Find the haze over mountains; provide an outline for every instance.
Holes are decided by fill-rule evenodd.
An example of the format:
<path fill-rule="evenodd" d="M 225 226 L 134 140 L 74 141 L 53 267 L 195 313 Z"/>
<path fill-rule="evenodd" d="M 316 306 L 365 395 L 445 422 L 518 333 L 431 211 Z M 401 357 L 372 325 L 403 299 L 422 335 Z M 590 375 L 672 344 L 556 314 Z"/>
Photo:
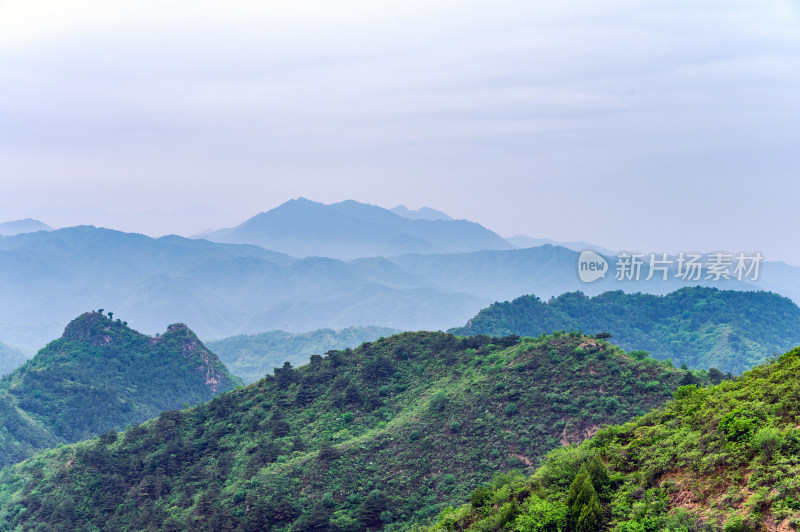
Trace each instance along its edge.
<path fill-rule="evenodd" d="M 466 293 L 442 293 L 390 264 L 378 272 L 363 271 L 342 261 L 326 258 L 295 259 L 254 246 L 222 244 L 171 236 L 158 239 L 92 227 L 76 227 L 45 233 L 36 233 L 0 238 L 0 281 L 5 303 L 0 309 L 0 338 L 10 345 L 35 350 L 57 334 L 61 324 L 83 309 L 102 306 L 126 318 L 136 329 L 156 332 L 164 322 L 185 321 L 205 339 L 278 329 L 299 332 L 328 327 L 337 329 L 354 325 L 381 325 L 403 329 L 444 328 L 463 321 L 490 302 Z"/>
<path fill-rule="evenodd" d="M 414 210 L 409 209 L 404 205 L 400 205 L 388 210 L 400 216 L 411 219 L 440 220 L 453 220 L 453 218 L 441 211 L 428 207 L 424 207 Z"/>
<path fill-rule="evenodd" d="M 454 253 L 490 249 L 511 249 L 515 247 L 498 235 L 473 222 L 440 218 L 430 219 L 425 213 L 415 219 L 407 217 L 410 213 L 404 210 L 405 217 L 382 208 L 349 200 L 343 202 L 327 205 L 300 198 L 289 201 L 270 211 L 258 214 L 234 228 L 218 230 L 204 235 L 206 239 L 219 242 L 253 244 L 298 257 L 323 256 L 346 260 L 363 257 L 392 256 L 410 253 Z"/>
<path fill-rule="evenodd" d="M 6 375 L 26 361 L 27 359 L 22 352 L 5 344 L 0 341 L 0 376 Z"/>
<path fill-rule="evenodd" d="M 353 326 L 379 326 L 405 330 L 445 329 L 461 325 L 492 302 L 510 300 L 529 293 L 544 299 L 579 290 L 591 296 L 611 290 L 665 294 L 689 285 L 701 284 L 729 289 L 767 289 L 800 301 L 800 268 L 772 262 L 762 264 L 759 282 L 657 280 L 616 282 L 611 275 L 587 285 L 577 277 L 577 251 L 549 245 L 517 250 L 493 232 L 469 222 L 449 220 L 412 220 L 383 209 L 350 201 L 327 206 L 300 198 L 252 219 L 231 231 L 255 240 L 266 239 L 303 253 L 353 255 L 382 251 L 392 256 L 359 258 L 349 261 L 316 256 L 301 259 L 251 244 L 230 244 L 172 236 L 157 238 L 86 226 L 0 237 L 0 290 L 5 304 L 0 309 L 0 341 L 31 353 L 59 334 L 62 324 L 87 308 L 105 307 L 122 315 L 137 329 L 155 333 L 165 323 L 185 321 L 205 340 L 279 329 L 294 333 L 325 328 L 340 329 Z M 501 248 L 457 253 L 417 253 L 397 255 L 402 249 L 478 248 L 484 246 Z M 616 258 L 608 255 L 610 272 L 615 269 Z"/>
<path fill-rule="evenodd" d="M 62 336 L 0 382 L 0 464 L 12 464 L 41 449 L 102 434 L 99 439 L 59 448 L 3 471 L 0 486 L 0 524 L 24 529 L 58 523 L 57 528 L 219 530 L 229 527 L 305 530 L 401 530 L 431 520 L 442 508 L 466 500 L 474 488 L 498 472 L 532 468 L 550 448 L 588 438 L 605 422 L 621 423 L 665 402 L 669 395 L 726 378 L 719 370 L 740 372 L 800 339 L 800 309 L 785 297 L 755 290 L 766 285 L 795 296 L 800 269 L 777 263 L 763 263 L 759 281 L 680 281 L 671 267 L 667 280 L 648 281 L 646 264 L 639 280 L 615 281 L 612 273 L 622 259 L 607 252 L 607 276 L 589 284 L 581 281 L 576 270 L 581 242 L 518 248 L 485 228 L 432 210 L 384 209 L 351 201 L 326 206 L 300 198 L 208 237 L 226 242 L 170 236 L 158 238 L 86 226 L 0 237 L 0 339 L 30 349 L 44 342 L 68 315 L 101 306 L 144 330 L 158 330 L 164 322 L 186 321 L 220 350 L 247 382 L 275 374 L 182 413 L 172 409 L 206 400 L 241 383 L 185 325 L 171 325 L 163 335 L 145 336 L 96 311 L 72 321 Z M 457 337 L 439 332 L 392 333 L 397 329 L 438 329 L 466 323 Z M 643 349 L 690 366 L 691 370 L 651 359 Z M 629 353 L 592 335 L 607 330 Z M 119 435 L 112 430 L 158 416 Z M 522 246 L 541 241 L 518 237 L 510 240 Z M 358 348 L 320 353 L 368 340 Z M 590 334 L 555 332 L 574 327 Z M 505 503 L 487 505 L 484 517 Z"/>
<path fill-rule="evenodd" d="M 0 235 L 12 236 L 17 234 L 41 231 L 51 231 L 53 228 L 37 220 L 28 217 L 27 219 L 4 222 L 0 223 Z"/>
<path fill-rule="evenodd" d="M 324 329 L 295 334 L 278 330 L 252 335 L 239 335 L 208 342 L 207 346 L 215 352 L 233 374 L 242 378 L 246 385 L 254 382 L 273 372 L 276 367 L 282 367 L 287 360 L 294 366 L 306 364 L 312 355 L 318 355 L 333 350 L 359 346 L 363 343 L 372 341 L 401 332 L 394 329 L 382 327 L 351 327 L 337 331 Z"/>

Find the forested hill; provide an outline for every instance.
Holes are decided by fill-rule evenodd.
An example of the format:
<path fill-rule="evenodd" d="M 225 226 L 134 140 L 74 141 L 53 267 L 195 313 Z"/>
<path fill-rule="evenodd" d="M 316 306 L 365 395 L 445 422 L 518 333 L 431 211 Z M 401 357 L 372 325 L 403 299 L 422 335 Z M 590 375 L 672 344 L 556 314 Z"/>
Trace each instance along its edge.
<path fill-rule="evenodd" d="M 567 447 L 552 452 L 532 477 L 498 476 L 493 484 L 476 487 L 466 505 L 444 512 L 434 531 L 486 530 L 551 531 L 568 530 L 633 532 L 648 531 L 796 531 L 800 516 L 800 347 L 770 364 L 757 367 L 736 379 L 712 388 L 681 387 L 672 402 L 630 423 L 606 428 L 578 447 Z"/>
<path fill-rule="evenodd" d="M 65 442 L 74 442 L 151 418 L 167 410 L 200 403 L 241 384 L 184 324 L 172 324 L 162 336 L 148 337 L 128 328 L 126 324 L 98 312 L 84 314 L 70 323 L 61 338 L 50 343 L 33 358 L 0 381 L 0 464 L 5 465 L 24 459 L 38 449 Z"/>
<path fill-rule="evenodd" d="M 229 392 L 193 409 L 167 412 L 122 434 L 109 433 L 91 441 L 48 451 L 0 473 L 0 529 L 32 530 L 45 524 L 56 530 L 396 530 L 433 519 L 442 508 L 466 499 L 474 486 L 489 479 L 496 470 L 533 469 L 545 452 L 563 443 L 581 441 L 605 423 L 619 423 L 664 403 L 679 385 L 706 380 L 705 373 L 679 370 L 638 353 L 631 355 L 606 342 L 574 333 L 532 338 L 457 337 L 443 333 L 418 332 L 392 336 L 348 350 L 312 356 L 309 364 L 295 369 L 290 364 L 252 385 Z"/>
<path fill-rule="evenodd" d="M 681 289 L 664 296 L 637 293 L 609 292 L 590 298 L 579 292 L 564 294 L 545 303 L 533 295 L 523 296 L 511 302 L 496 303 L 483 310 L 464 327 L 450 330 L 456 334 L 533 335 L 571 329 L 612 334 L 612 342 L 626 349 L 648 350 L 657 359 L 670 358 L 676 365 L 685 364 L 692 368 L 717 368 L 725 372 L 740 373 L 776 354 L 785 352 L 800 343 L 800 308 L 787 298 L 767 292 L 722 291 L 714 288 L 695 287 Z"/>

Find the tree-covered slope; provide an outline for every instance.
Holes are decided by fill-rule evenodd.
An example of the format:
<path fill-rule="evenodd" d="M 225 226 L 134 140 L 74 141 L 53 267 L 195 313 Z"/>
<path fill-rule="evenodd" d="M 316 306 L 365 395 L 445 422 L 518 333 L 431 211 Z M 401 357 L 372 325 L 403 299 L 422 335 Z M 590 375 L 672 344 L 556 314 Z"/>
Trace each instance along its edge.
<path fill-rule="evenodd" d="M 329 329 L 320 329 L 304 333 L 291 333 L 283 331 L 271 331 L 254 335 L 239 335 L 218 340 L 206 342 L 207 346 L 219 356 L 232 373 L 242 378 L 245 383 L 252 383 L 270 373 L 287 361 L 296 366 L 308 363 L 312 354 L 319 354 L 332 350 L 356 347 L 367 341 L 374 341 L 381 337 L 399 333 L 399 330 L 383 327 L 350 327 L 336 331 Z"/>
<path fill-rule="evenodd" d="M 240 384 L 241 380 L 232 376 L 214 354 L 209 351 L 184 324 L 174 324 L 161 336 L 149 337 L 132 330 L 124 323 L 97 312 L 83 314 L 67 326 L 62 337 L 50 343 L 33 358 L 0 381 L 0 419 L 0 464 L 5 465 L 24 459 L 38 449 L 65 442 L 74 442 L 151 418 L 164 411 L 203 402 Z"/>
<path fill-rule="evenodd" d="M 787 298 L 767 292 L 723 291 L 713 288 L 696 287 L 682 289 L 664 296 L 636 293 L 609 292 L 590 298 L 579 292 L 564 294 L 545 303 L 533 295 L 520 297 L 511 302 L 496 303 L 483 310 L 464 327 L 450 330 L 455 334 L 534 335 L 561 329 L 579 329 L 613 334 L 612 342 L 626 349 L 645 349 L 658 359 L 670 358 L 677 364 L 686 364 L 693 368 L 717 368 L 726 372 L 739 373 L 762 362 L 772 355 L 785 352 L 800 343 L 800 308 Z"/>
<path fill-rule="evenodd" d="M 55 530 L 399 530 L 433 518 L 444 507 L 466 498 L 475 486 L 497 471 L 532 468 L 547 451 L 562 443 L 579 441 L 595 432 L 602 424 L 623 421 L 663 403 L 680 384 L 706 378 L 703 372 L 682 371 L 639 354 L 631 356 L 606 342 L 574 333 L 535 338 L 457 337 L 443 333 L 403 333 L 350 350 L 329 352 L 325 357 L 313 356 L 309 364 L 294 370 L 289 364 L 254 384 L 221 395 L 207 403 L 185 411 L 171 411 L 121 434 L 111 433 L 91 441 L 49 451 L 3 471 L 0 477 L 0 528 L 26 530 L 46 523 Z"/>
<path fill-rule="evenodd" d="M 505 476 L 473 492 L 470 504 L 444 512 L 434 530 L 614 530 L 619 532 L 720 530 L 731 531 L 796 531 L 800 521 L 800 349 L 796 348 L 779 359 L 712 388 L 681 387 L 672 402 L 624 425 L 605 428 L 580 446 L 554 450 L 531 478 Z"/>

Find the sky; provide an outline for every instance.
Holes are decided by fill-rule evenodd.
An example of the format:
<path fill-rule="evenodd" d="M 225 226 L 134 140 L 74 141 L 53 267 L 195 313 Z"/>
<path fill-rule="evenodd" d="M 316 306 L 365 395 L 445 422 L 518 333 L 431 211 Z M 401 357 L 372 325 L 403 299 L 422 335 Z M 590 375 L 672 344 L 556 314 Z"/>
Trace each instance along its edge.
<path fill-rule="evenodd" d="M 153 234 L 188 234 L 231 225 L 299 196 L 326 203 L 351 199 L 383 206 L 429 206 L 480 223 L 505 236 L 519 234 L 563 240 L 583 240 L 614 249 L 666 252 L 698 250 L 761 251 L 766 258 L 800 265 L 796 213 L 800 189 L 800 4 L 797 0 L 587 1 L 444 0 L 320 1 L 92 0 L 0 0 L 0 221 L 34 217 L 54 226 L 88 223 Z"/>

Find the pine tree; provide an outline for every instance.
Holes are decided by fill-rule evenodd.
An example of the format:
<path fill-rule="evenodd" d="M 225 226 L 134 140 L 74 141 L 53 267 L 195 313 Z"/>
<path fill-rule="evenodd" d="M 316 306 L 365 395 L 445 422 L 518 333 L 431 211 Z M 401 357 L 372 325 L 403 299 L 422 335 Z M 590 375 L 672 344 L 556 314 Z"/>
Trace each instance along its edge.
<path fill-rule="evenodd" d="M 596 532 L 601 530 L 603 513 L 596 494 L 584 505 L 583 505 L 578 516 L 574 529 L 577 532 Z"/>
<path fill-rule="evenodd" d="M 389 503 L 388 497 L 378 489 L 374 489 L 369 493 L 367 497 L 360 506 L 359 511 L 359 519 L 364 526 L 377 526 L 381 524 L 380 517 L 382 513 L 388 509 Z"/>
<path fill-rule="evenodd" d="M 567 498 L 567 504 L 569 513 L 571 529 L 581 532 L 594 532 L 600 530 L 603 516 L 602 509 L 588 469 L 585 462 L 570 487 Z M 590 466 L 593 470 L 597 469 L 596 465 L 592 464 Z M 601 477 L 601 471 L 595 471 Z"/>
<path fill-rule="evenodd" d="M 596 454 L 589 462 L 587 469 L 588 475 L 595 490 L 598 494 L 602 494 L 606 487 L 610 486 L 610 480 L 607 469 L 603 463 L 599 459 Z"/>

